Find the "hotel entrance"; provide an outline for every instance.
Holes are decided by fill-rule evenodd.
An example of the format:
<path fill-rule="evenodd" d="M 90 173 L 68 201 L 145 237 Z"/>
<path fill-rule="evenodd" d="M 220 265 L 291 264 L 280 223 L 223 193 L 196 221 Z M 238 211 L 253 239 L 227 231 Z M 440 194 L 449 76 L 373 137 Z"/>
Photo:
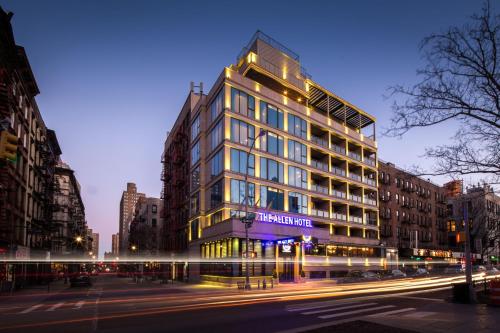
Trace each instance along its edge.
<path fill-rule="evenodd" d="M 280 257 L 279 268 L 279 281 L 282 282 L 293 282 L 294 280 L 294 258 L 292 257 L 282 257 L 281 259 Z"/>

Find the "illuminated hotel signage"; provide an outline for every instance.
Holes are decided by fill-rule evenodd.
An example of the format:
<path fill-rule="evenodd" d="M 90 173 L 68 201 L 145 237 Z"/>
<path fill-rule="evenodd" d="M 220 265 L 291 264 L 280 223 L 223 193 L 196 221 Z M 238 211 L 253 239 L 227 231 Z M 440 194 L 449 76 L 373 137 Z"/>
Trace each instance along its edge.
<path fill-rule="evenodd" d="M 312 223 L 311 219 L 289 216 L 281 214 L 277 214 L 266 212 L 256 212 L 256 221 L 264 222 L 267 223 L 280 224 L 288 226 L 312 228 Z"/>

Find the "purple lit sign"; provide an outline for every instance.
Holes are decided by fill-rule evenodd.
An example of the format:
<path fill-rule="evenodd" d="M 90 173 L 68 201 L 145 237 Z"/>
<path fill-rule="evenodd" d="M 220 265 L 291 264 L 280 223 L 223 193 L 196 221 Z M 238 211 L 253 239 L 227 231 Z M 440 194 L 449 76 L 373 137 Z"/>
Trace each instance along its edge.
<path fill-rule="evenodd" d="M 296 227 L 300 227 L 313 228 L 311 219 L 295 217 L 281 214 L 276 214 L 268 212 L 257 212 L 256 217 L 256 221 L 268 223 L 279 224 Z"/>

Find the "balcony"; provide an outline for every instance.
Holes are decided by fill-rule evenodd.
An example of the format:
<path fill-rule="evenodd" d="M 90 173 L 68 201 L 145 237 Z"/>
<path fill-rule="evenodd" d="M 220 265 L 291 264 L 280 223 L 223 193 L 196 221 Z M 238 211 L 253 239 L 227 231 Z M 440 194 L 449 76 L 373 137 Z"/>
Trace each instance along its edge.
<path fill-rule="evenodd" d="M 360 161 L 362 160 L 361 155 L 355 152 L 351 151 L 349 151 L 348 156 L 353 159 Z"/>
<path fill-rule="evenodd" d="M 356 181 L 361 182 L 362 180 L 362 179 L 361 175 L 356 174 L 354 173 L 350 173 L 349 175 L 349 179 L 350 178 Z"/>
<path fill-rule="evenodd" d="M 349 222 L 357 223 L 361 224 L 363 223 L 363 219 L 362 217 L 350 215 L 349 218 Z"/>
<path fill-rule="evenodd" d="M 376 206 L 377 204 L 376 200 L 373 199 L 369 197 L 365 196 L 364 199 L 364 203 L 370 205 Z"/>
<path fill-rule="evenodd" d="M 366 177 L 365 176 L 363 181 L 366 185 L 367 184 L 371 186 L 375 186 L 374 187 L 376 186 L 376 181 L 374 179 Z"/>
<path fill-rule="evenodd" d="M 338 167 L 332 166 L 332 173 L 336 175 L 344 177 L 346 176 L 346 172 L 345 169 L 340 168 Z"/>
<path fill-rule="evenodd" d="M 313 135 L 311 135 L 311 141 L 316 144 L 326 148 L 328 148 L 328 144 L 327 140 L 324 139 L 320 137 Z"/>
<path fill-rule="evenodd" d="M 377 224 L 377 219 L 375 218 L 371 218 L 367 219 L 367 224 L 369 225 L 376 226 Z"/>
<path fill-rule="evenodd" d="M 311 208 L 311 214 L 315 216 L 327 218 L 329 218 L 329 211 L 317 209 L 313 208 L 312 210 Z"/>
<path fill-rule="evenodd" d="M 311 184 L 311 190 L 317 192 L 322 193 L 328 195 L 329 193 L 329 188 L 325 186 L 317 184 Z"/>
<path fill-rule="evenodd" d="M 375 167 L 376 166 L 376 162 L 374 158 L 368 158 L 368 157 L 364 159 L 364 163 L 371 166 Z"/>
<path fill-rule="evenodd" d="M 328 164 L 320 161 L 311 159 L 311 166 L 322 170 L 328 172 Z"/>
<path fill-rule="evenodd" d="M 346 153 L 346 149 L 345 148 L 335 144 L 332 144 L 331 149 L 337 153 L 343 155 L 347 154 Z"/>
<path fill-rule="evenodd" d="M 352 194 L 350 194 L 349 197 L 350 200 L 352 201 L 361 203 L 362 201 L 362 197 L 358 195 Z"/>
<path fill-rule="evenodd" d="M 332 196 L 343 199 L 346 199 L 346 192 L 341 191 L 337 190 L 333 190 Z"/>
<path fill-rule="evenodd" d="M 346 214 L 338 213 L 333 213 L 332 215 L 332 219 L 341 221 L 346 222 L 347 220 L 347 218 Z"/>

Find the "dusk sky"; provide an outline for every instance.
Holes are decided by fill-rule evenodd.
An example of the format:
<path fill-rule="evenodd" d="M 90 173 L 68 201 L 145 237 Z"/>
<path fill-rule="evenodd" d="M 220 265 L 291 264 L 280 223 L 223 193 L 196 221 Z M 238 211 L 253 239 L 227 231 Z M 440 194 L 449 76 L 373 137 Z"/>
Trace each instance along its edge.
<path fill-rule="evenodd" d="M 300 55 L 301 61 L 315 81 L 376 117 L 378 135 L 388 124 L 392 101 L 384 99 L 388 87 L 395 84 L 410 84 L 416 82 L 416 69 L 422 64 L 418 46 L 422 38 L 434 32 L 440 32 L 452 25 L 461 26 L 468 16 L 481 10 L 481 1 L 252 1 L 239 3 L 235 1 L 12 1 L 0 0 L 0 4 L 5 10 L 15 12 L 12 22 L 17 43 L 25 47 L 41 92 L 37 99 L 43 117 L 48 127 L 56 131 L 63 153 L 62 157 L 75 171 L 81 186 L 89 226 L 100 233 L 100 252 L 110 251 L 112 234 L 118 231 L 119 200 L 127 182 L 135 182 L 140 191 L 159 198 L 162 184 L 160 178 L 161 165 L 160 160 L 167 131 L 171 128 L 188 93 L 190 81 L 204 82 L 207 92 L 224 67 L 234 63 L 237 55 L 258 28 Z M 432 162 L 419 158 L 425 148 L 445 141 L 454 134 L 455 129 L 448 125 L 412 131 L 401 139 L 378 137 L 379 157 L 403 167 L 415 164 L 429 166 Z M 440 184 L 448 179 L 436 178 Z"/>

